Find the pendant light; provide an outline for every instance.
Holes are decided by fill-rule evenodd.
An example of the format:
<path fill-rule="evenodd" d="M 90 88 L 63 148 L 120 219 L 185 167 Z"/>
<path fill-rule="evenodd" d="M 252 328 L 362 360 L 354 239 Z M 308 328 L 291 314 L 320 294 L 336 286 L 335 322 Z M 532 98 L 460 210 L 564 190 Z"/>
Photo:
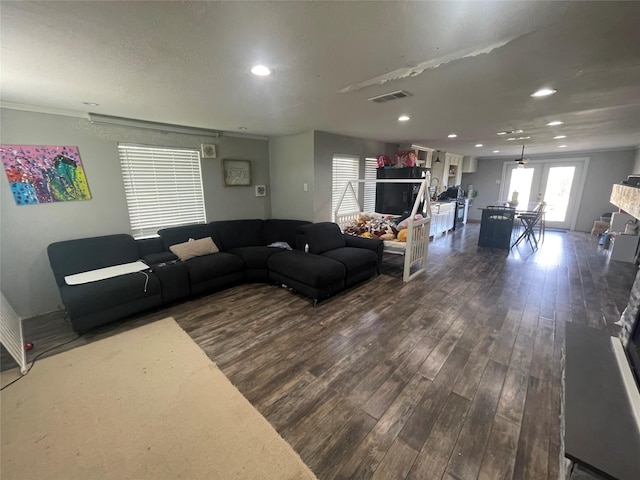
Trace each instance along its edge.
<path fill-rule="evenodd" d="M 530 161 L 526 158 L 524 158 L 524 151 L 525 145 L 523 145 L 522 150 L 521 156 L 519 159 L 515 159 L 515 160 L 518 164 L 517 168 L 524 168 L 524 165 Z"/>
<path fill-rule="evenodd" d="M 435 163 L 441 163 L 440 159 L 439 158 L 439 154 L 440 150 L 437 150 L 437 157 Z"/>

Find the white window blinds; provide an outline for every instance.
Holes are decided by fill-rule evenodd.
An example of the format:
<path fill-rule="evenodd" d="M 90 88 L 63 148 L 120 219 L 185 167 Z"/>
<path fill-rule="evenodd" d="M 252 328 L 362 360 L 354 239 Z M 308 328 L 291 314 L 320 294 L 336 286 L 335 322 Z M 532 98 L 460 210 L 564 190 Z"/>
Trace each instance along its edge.
<path fill-rule="evenodd" d="M 364 179 L 372 182 L 364 182 L 364 196 L 363 211 L 369 213 L 375 212 L 376 200 L 376 184 L 374 183 L 377 178 L 377 158 L 365 158 L 365 173 Z"/>
<path fill-rule="evenodd" d="M 156 235 L 158 230 L 167 227 L 186 224 L 206 222 L 199 151 L 194 150 L 126 145 L 118 145 L 133 238 L 142 238 Z"/>
<path fill-rule="evenodd" d="M 358 194 L 359 164 L 359 157 L 334 156 L 332 166 L 332 198 L 331 221 L 335 221 L 333 217 L 348 182 L 351 181 L 356 194 Z M 345 195 L 340 208 L 340 212 L 355 212 L 360 211 L 360 207 L 349 190 Z"/>

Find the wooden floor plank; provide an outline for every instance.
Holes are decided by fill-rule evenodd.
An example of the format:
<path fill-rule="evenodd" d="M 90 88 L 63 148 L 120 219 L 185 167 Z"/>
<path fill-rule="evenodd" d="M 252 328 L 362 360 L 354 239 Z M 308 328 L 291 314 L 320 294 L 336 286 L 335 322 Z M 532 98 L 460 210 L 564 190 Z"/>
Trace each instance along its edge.
<path fill-rule="evenodd" d="M 420 400 L 432 382 L 418 374 L 414 374 L 403 390 L 385 412 L 373 429 L 359 446 L 350 459 L 343 465 L 337 478 L 343 479 L 354 478 L 370 478 L 387 451 L 395 440 L 398 434 L 405 424 Z"/>
<path fill-rule="evenodd" d="M 528 382 L 527 396 L 526 400 L 514 470 L 514 478 L 546 478 L 548 473 L 549 439 L 549 424 L 550 420 L 549 411 L 549 382 L 530 376 Z"/>
<path fill-rule="evenodd" d="M 502 416 L 514 423 L 520 426 L 524 411 L 528 382 L 528 376 L 523 374 L 516 368 L 509 368 L 506 375 L 503 387 L 498 404 L 497 410 L 497 414 Z"/>
<path fill-rule="evenodd" d="M 541 317 L 538 325 L 530 369 L 530 375 L 534 376 L 540 379 L 550 380 L 552 373 L 552 360 L 554 348 L 554 344 L 555 324 L 553 320 Z"/>
<path fill-rule="evenodd" d="M 418 452 L 410 447 L 397 438 L 389 449 L 383 460 L 371 479 L 376 480 L 404 480 L 407 476 L 410 469 L 418 453 Z"/>
<path fill-rule="evenodd" d="M 431 432 L 420 451 L 416 460 L 412 467 L 407 479 L 412 480 L 420 480 L 428 478 L 440 478 L 444 473 L 454 448 L 471 403 L 468 399 L 452 393 L 447 400 L 447 405 L 437 419 Z"/>
<path fill-rule="evenodd" d="M 455 349 L 451 354 L 425 393 L 400 434 L 401 439 L 416 450 L 420 450 L 447 401 L 450 391 L 470 354 L 468 350 Z"/>
<path fill-rule="evenodd" d="M 505 366 L 496 362 L 489 361 L 479 386 L 477 394 L 472 403 L 457 441 L 451 458 L 446 469 L 448 473 L 462 480 L 475 479 L 479 472 L 491 430 L 495 413 L 507 370 Z"/>
<path fill-rule="evenodd" d="M 562 453 L 561 423 L 564 334 L 566 322 L 577 322 L 597 328 L 611 328 L 624 308 L 637 270 L 632 263 L 612 262 L 597 243 L 597 237 L 577 232 L 547 232 L 546 240 L 535 253 L 527 245 L 507 252 L 477 248 L 479 225 L 468 225 L 430 243 L 428 270 L 409 283 L 402 283 L 402 257 L 386 255 L 381 275 L 313 306 L 307 298 L 271 284 L 247 284 L 194 298 L 101 327 L 44 356 L 90 343 L 171 315 L 191 337 L 316 472 L 319 480 L 389 478 L 465 480 L 469 478 L 557 479 Z M 37 347 L 26 354 L 29 360 L 50 347 L 75 337 L 62 313 L 24 320 L 25 339 Z M 2 369 L 16 364 L 2 351 Z"/>
<path fill-rule="evenodd" d="M 520 431 L 520 426 L 505 418 L 496 414 L 492 427 L 478 477 L 478 480 L 486 480 L 509 479 L 513 478 L 513 472 L 518 443 L 518 439 Z"/>
<path fill-rule="evenodd" d="M 476 345 L 471 354 L 463 370 L 459 376 L 453 388 L 453 392 L 472 401 L 482 377 L 482 375 L 492 352 L 495 340 L 495 333 L 488 327 L 477 332 L 476 337 Z"/>

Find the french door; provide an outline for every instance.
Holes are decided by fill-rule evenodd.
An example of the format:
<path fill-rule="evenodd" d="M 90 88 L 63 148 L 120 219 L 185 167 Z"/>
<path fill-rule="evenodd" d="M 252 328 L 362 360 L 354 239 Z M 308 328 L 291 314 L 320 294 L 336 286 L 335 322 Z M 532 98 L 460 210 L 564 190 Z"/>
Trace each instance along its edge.
<path fill-rule="evenodd" d="M 545 217 L 546 226 L 552 228 L 569 229 L 573 227 L 577 211 L 578 201 L 581 194 L 584 182 L 585 161 L 580 159 L 568 161 L 555 160 L 543 161 L 533 161 L 525 164 L 523 168 L 514 163 L 507 164 L 505 170 L 505 179 L 503 193 L 503 200 L 507 201 L 517 198 L 518 204 L 517 208 L 521 210 L 531 210 L 538 202 L 542 201 L 546 202 Z"/>

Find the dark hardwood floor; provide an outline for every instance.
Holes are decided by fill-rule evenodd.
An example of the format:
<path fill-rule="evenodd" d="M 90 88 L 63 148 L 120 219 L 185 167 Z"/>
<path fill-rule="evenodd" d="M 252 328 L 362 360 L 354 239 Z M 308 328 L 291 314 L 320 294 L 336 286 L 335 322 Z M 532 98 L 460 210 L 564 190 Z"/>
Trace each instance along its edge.
<path fill-rule="evenodd" d="M 477 248 L 479 225 L 469 225 L 430 244 L 428 273 L 405 285 L 401 280 L 401 257 L 387 257 L 382 275 L 313 307 L 310 301 L 283 288 L 261 284 L 244 285 L 104 327 L 59 350 L 84 344 L 156 319 L 172 316 L 301 456 L 321 480 L 326 479 L 557 479 L 562 469 L 562 389 L 565 322 L 576 322 L 615 332 L 615 323 L 626 303 L 637 267 L 628 263 L 610 262 L 593 235 L 548 231 L 543 245 L 536 253 L 524 244 L 510 252 Z M 74 337 L 65 321 L 58 318 L 26 322 L 27 339 L 37 343 L 32 356 L 54 344 Z"/>

